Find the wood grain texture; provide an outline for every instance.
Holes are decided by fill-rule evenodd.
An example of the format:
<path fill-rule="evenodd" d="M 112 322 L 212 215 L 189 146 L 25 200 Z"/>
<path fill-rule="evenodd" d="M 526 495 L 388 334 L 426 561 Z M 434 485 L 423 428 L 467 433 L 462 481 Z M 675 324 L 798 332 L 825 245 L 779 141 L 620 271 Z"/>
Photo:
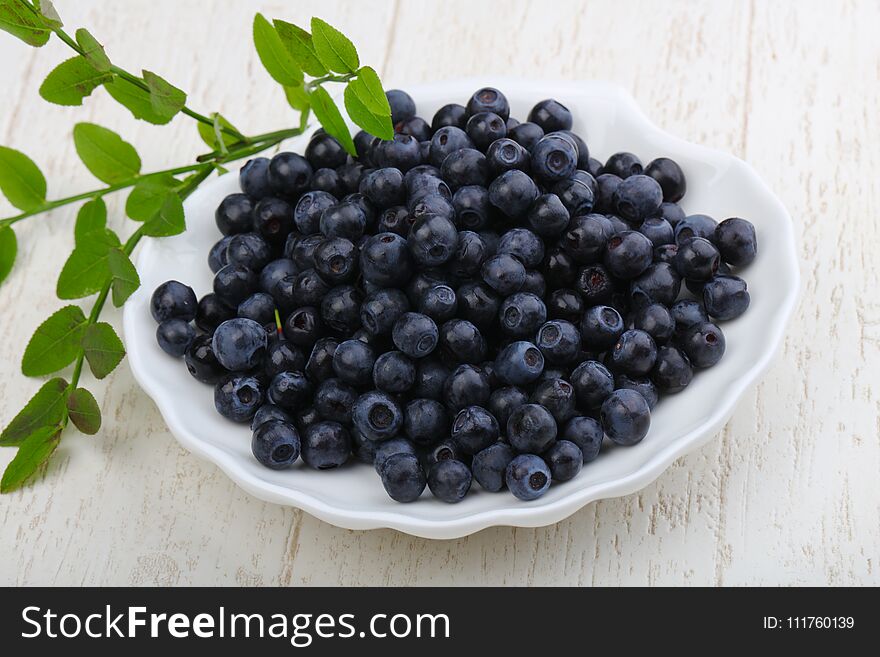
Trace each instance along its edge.
<path fill-rule="evenodd" d="M 742 402 L 719 438 L 677 462 L 654 483 L 635 495 L 591 504 L 564 522 L 542 529 L 495 528 L 455 541 L 426 541 L 390 531 L 357 532 L 333 528 L 299 511 L 260 502 L 238 489 L 219 470 L 181 450 L 125 365 L 94 387 L 105 415 L 105 426 L 95 438 L 68 434 L 45 479 L 23 491 L 0 498 L 0 584 L 136 584 L 346 585 L 483 584 L 617 585 L 876 584 L 880 582 L 880 310 L 878 267 L 880 185 L 872 174 L 880 165 L 880 43 L 876 38 L 880 7 L 876 2 L 663 2 L 619 0 L 609 2 L 486 2 L 467 0 L 377 2 L 337 1 L 265 2 L 142 0 L 119 3 L 55 1 L 69 26 L 87 25 L 122 66 L 155 70 L 190 93 L 190 105 L 206 113 L 219 108 L 237 125 L 253 133 L 291 123 L 281 93 L 262 70 L 250 42 L 252 12 L 300 20 L 318 14 L 352 36 L 364 61 L 378 66 L 385 82 L 397 85 L 480 73 L 567 79 L 603 78 L 624 85 L 659 126 L 687 139 L 732 152 L 754 164 L 795 218 L 804 278 L 803 298 L 776 364 Z M 192 123 L 183 116 L 164 129 L 134 121 L 100 90 L 80 108 L 51 107 L 36 95 L 40 81 L 67 53 L 55 42 L 36 52 L 2 34 L 0 80 L 5 92 L 0 116 L 0 143 L 27 151 L 45 170 L 54 197 L 98 186 L 76 159 L 69 133 L 75 121 L 98 121 L 137 145 L 147 170 L 187 162 L 201 149 Z M 38 386 L 17 371 L 22 349 L 34 327 L 58 305 L 53 292 L 63 253 L 71 247 L 74 207 L 17 226 L 22 257 L 0 293 L 0 419 L 7 422 Z M 108 204 L 116 226 L 123 226 L 120 197 Z M 0 450 L 0 467 L 13 457 L 11 450 Z M 118 327 L 120 313 L 107 313 Z"/>

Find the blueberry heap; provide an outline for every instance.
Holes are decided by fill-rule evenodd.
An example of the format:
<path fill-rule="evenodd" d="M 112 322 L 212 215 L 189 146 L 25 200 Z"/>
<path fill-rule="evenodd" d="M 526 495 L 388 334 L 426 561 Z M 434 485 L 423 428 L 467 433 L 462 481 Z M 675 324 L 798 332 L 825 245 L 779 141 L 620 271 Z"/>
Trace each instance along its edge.
<path fill-rule="evenodd" d="M 572 131 L 571 111 L 554 99 L 538 102 L 523 123 L 509 116 L 508 100 L 498 89 L 482 88 L 467 103 L 442 106 L 430 123 L 417 116 L 413 99 L 403 91 L 388 91 L 396 135 L 385 142 L 362 131 L 354 137 L 358 158 L 350 158 L 336 139 L 319 129 L 302 155 L 288 152 L 248 161 L 240 171 L 241 192 L 226 196 L 215 212 L 222 237 L 208 253 L 214 291 L 198 300 L 191 288 L 172 280 L 155 290 L 151 305 L 161 349 L 184 360 L 191 376 L 214 387 L 216 411 L 232 421 L 251 424 L 253 456 L 269 469 L 288 469 L 301 457 L 307 466 L 321 470 L 341 467 L 353 458 L 374 465 L 389 496 L 398 502 L 414 502 L 427 487 L 439 500 L 455 504 L 467 495 L 474 479 L 487 491 L 507 489 L 522 501 L 540 497 L 553 482 L 566 482 L 597 457 L 607 436 L 610 445 L 635 445 L 648 434 L 651 410 L 661 395 L 683 391 L 698 370 L 715 365 L 725 352 L 725 337 L 716 322 L 737 318 L 751 301 L 744 281 L 733 272 L 751 263 L 757 252 L 755 228 L 741 217 L 717 222 L 705 214 L 686 215 L 678 203 L 687 192 L 683 170 L 670 158 L 656 158 L 645 167 L 634 153 L 615 152 L 604 164 L 590 156 L 586 143 Z"/>

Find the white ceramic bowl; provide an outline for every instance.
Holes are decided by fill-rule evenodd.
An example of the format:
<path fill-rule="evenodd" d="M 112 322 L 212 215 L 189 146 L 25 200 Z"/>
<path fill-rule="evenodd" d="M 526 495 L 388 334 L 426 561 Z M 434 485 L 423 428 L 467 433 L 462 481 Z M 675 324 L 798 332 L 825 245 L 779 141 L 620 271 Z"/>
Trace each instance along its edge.
<path fill-rule="evenodd" d="M 779 345 L 797 297 L 799 278 L 792 224 L 786 209 L 750 167 L 736 157 L 677 139 L 654 126 L 625 91 L 610 84 L 471 79 L 409 88 L 423 117 L 429 117 L 446 102 L 464 102 L 475 89 L 488 84 L 501 88 L 510 100 L 512 116 L 524 119 L 534 102 L 553 96 L 571 109 L 575 119 L 574 130 L 585 137 L 593 155 L 602 160 L 618 150 L 636 152 L 645 163 L 658 156 L 673 157 L 687 173 L 688 191 L 682 205 L 688 213 L 702 212 L 716 217 L 743 216 L 756 225 L 759 242 L 759 258 L 743 272 L 751 293 L 751 308 L 742 318 L 723 324 L 728 350 L 719 365 L 698 374 L 690 388 L 663 399 L 654 411 L 649 435 L 635 447 L 606 449 L 572 481 L 551 487 L 547 494 L 533 502 L 521 502 L 508 493 L 486 493 L 476 483 L 464 502 L 452 506 L 432 499 L 428 490 L 416 504 L 398 504 L 389 499 L 372 468 L 360 464 L 330 472 L 314 472 L 301 464 L 282 472 L 265 469 L 251 456 L 249 428 L 226 421 L 214 411 L 212 387 L 198 383 L 186 371 L 182 362 L 166 356 L 155 343 L 155 324 L 149 313 L 149 298 L 156 285 L 173 278 L 191 285 L 199 296 L 211 291 L 213 277 L 206 263 L 208 249 L 220 236 L 214 222 L 214 209 L 225 195 L 238 191 L 237 174 L 231 173 L 202 186 L 185 203 L 188 231 L 180 236 L 146 241 L 136 262 L 143 284 L 125 306 L 124 330 L 132 371 L 144 390 L 154 399 L 174 435 L 188 449 L 216 464 L 244 489 L 263 500 L 299 507 L 322 520 L 345 528 L 364 529 L 387 527 L 423 537 L 453 539 L 494 525 L 541 526 L 560 521 L 593 500 L 632 493 L 655 479 L 674 460 L 709 440 L 730 416 L 739 397 L 765 371 Z M 285 144 L 286 148 L 303 152 L 306 136 Z"/>

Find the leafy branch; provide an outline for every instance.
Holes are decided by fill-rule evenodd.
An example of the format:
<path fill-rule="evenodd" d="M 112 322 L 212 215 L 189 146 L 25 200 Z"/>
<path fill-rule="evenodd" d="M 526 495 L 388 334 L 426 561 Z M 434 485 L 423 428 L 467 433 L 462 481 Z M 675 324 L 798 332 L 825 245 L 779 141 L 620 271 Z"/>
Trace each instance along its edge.
<path fill-rule="evenodd" d="M 24 351 L 21 368 L 26 377 L 52 376 L 0 433 L 0 445 L 19 448 L 0 480 L 0 493 L 18 489 L 44 468 L 71 423 L 83 434 L 96 434 L 101 426 L 101 410 L 93 394 L 79 384 L 86 365 L 97 380 L 107 377 L 125 357 L 124 345 L 111 325 L 99 320 L 108 299 L 118 308 L 141 286 L 131 255 L 142 238 L 178 235 L 186 230 L 183 201 L 215 171 L 225 173 L 225 164 L 256 155 L 306 131 L 311 115 L 354 156 L 356 150 L 345 118 L 324 85 L 345 83 L 344 106 L 352 122 L 384 140 L 394 137 L 389 105 L 377 73 L 369 66 L 361 66 L 354 44 L 343 34 L 319 18 L 312 18 L 309 31 L 291 23 L 255 15 L 252 34 L 256 51 L 268 74 L 283 87 L 289 106 L 300 114 L 297 125 L 248 137 L 218 112 L 205 115 L 187 106 L 187 94 L 157 74 L 144 69 L 138 76 L 112 63 L 102 44 L 83 27 L 70 36 L 50 1 L 0 0 L 0 28 L 36 48 L 45 45 L 53 35 L 76 53 L 53 69 L 40 86 L 40 96 L 54 104 L 78 106 L 99 87 L 141 120 L 162 126 L 180 113 L 195 120 L 200 137 L 211 150 L 196 157 L 194 162 L 153 172 L 141 173 L 141 159 L 136 149 L 115 132 L 93 123 L 77 123 L 72 130 L 76 151 L 83 164 L 105 186 L 62 198 L 48 200 L 46 179 L 35 162 L 18 150 L 0 145 L 0 191 L 20 213 L 0 219 L 0 285 L 11 273 L 17 254 L 16 223 L 81 201 L 74 228 L 74 247 L 59 273 L 56 289 L 57 298 L 72 301 L 95 296 L 88 316 L 77 304 L 64 305 L 37 328 Z M 129 189 L 124 214 L 138 225 L 124 241 L 109 226 L 104 196 Z M 69 381 L 56 373 L 72 367 Z"/>

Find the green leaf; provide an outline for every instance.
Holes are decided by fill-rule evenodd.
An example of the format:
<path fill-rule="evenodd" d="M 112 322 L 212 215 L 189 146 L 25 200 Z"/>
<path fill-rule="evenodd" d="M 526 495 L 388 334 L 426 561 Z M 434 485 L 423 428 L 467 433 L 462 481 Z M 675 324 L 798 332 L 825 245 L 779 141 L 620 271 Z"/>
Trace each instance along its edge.
<path fill-rule="evenodd" d="M 63 420 L 66 404 L 68 385 L 67 381 L 60 377 L 48 380 L 0 434 L 0 446 L 13 446 L 21 443 L 36 430 L 42 427 L 56 426 Z"/>
<path fill-rule="evenodd" d="M 96 70 L 103 72 L 109 72 L 112 65 L 103 47 L 87 29 L 83 28 L 79 28 L 74 35 L 78 44 L 83 51 L 83 55 Z"/>
<path fill-rule="evenodd" d="M 27 376 L 40 376 L 49 374 L 59 370 L 73 362 L 80 353 L 82 336 L 88 321 L 80 308 L 69 304 L 57 311 L 37 328 L 26 347 L 22 362 L 22 372 Z"/>
<path fill-rule="evenodd" d="M 125 350 L 121 341 L 111 325 L 103 322 L 88 325 L 82 340 L 82 346 L 85 352 L 85 357 L 94 376 L 99 379 L 103 379 L 115 369 L 124 357 Z"/>
<path fill-rule="evenodd" d="M 117 76 L 104 84 L 105 89 L 116 101 L 128 109 L 134 117 L 158 125 L 165 125 L 173 118 L 173 114 L 169 115 L 154 111 L 150 93 L 136 85 Z"/>
<path fill-rule="evenodd" d="M 108 262 L 112 278 L 112 299 L 115 307 L 121 307 L 126 301 L 140 286 L 140 280 L 136 269 L 128 255 L 120 249 L 113 249 L 109 252 Z"/>
<path fill-rule="evenodd" d="M 36 14 L 13 0 L 4 0 L 0 5 L 0 29 L 5 31 L 20 39 L 31 46 L 40 47 L 46 44 L 51 34 L 48 24 L 43 16 Z"/>
<path fill-rule="evenodd" d="M 176 115 L 184 106 L 186 101 L 186 94 L 181 90 L 168 82 L 156 74 L 143 69 L 143 78 L 149 88 L 150 101 L 153 109 L 156 114 L 160 116 L 167 116 L 169 119 Z"/>
<path fill-rule="evenodd" d="M 357 94 L 349 84 L 344 91 L 344 103 L 349 116 L 357 125 L 369 133 L 385 140 L 393 139 L 394 131 L 390 116 L 379 116 L 373 113 L 366 108 Z"/>
<path fill-rule="evenodd" d="M 153 237 L 160 237 L 176 235 L 184 232 L 186 228 L 184 212 L 182 202 L 177 194 L 170 194 L 165 197 L 161 206 L 156 214 L 150 219 L 144 223 L 143 230 L 145 235 Z"/>
<path fill-rule="evenodd" d="M 353 141 L 348 128 L 338 108 L 326 90 L 322 87 L 317 87 L 310 95 L 310 102 L 312 110 L 327 133 L 336 138 L 351 155 L 356 156 L 356 152 Z"/>
<path fill-rule="evenodd" d="M 0 285 L 7 278 L 13 266 L 17 253 L 17 243 L 16 236 L 12 228 L 8 226 L 0 227 Z"/>
<path fill-rule="evenodd" d="M 273 79 L 284 86 L 296 86 L 303 83 L 303 74 L 295 62 L 289 51 L 282 42 L 274 27 L 262 14 L 258 13 L 254 17 L 253 30 L 253 38 L 257 53 L 264 67 Z"/>
<path fill-rule="evenodd" d="M 140 172 L 141 162 L 136 150 L 113 131 L 91 123 L 77 123 L 74 128 L 73 135 L 77 153 L 90 172 L 103 182 L 110 184 L 121 182 L 136 176 Z"/>
<path fill-rule="evenodd" d="M 198 133 L 207 146 L 213 149 L 219 149 L 219 144 L 217 138 L 217 132 L 221 136 L 223 144 L 227 146 L 237 141 L 237 138 L 218 129 L 218 126 L 229 129 L 235 130 L 234 126 L 220 114 L 214 113 L 212 116 L 215 122 L 214 126 L 199 122 L 197 124 Z"/>
<path fill-rule="evenodd" d="M 176 195 L 175 188 L 179 182 L 170 174 L 156 174 L 144 178 L 135 185 L 128 197 L 126 203 L 126 213 L 132 220 L 144 222 L 152 218 L 159 210 L 169 194 Z"/>
<path fill-rule="evenodd" d="M 77 246 L 81 245 L 86 237 L 92 233 L 106 230 L 107 214 L 106 206 L 102 198 L 98 197 L 89 201 L 82 206 L 78 213 L 75 225 L 75 242 Z"/>
<path fill-rule="evenodd" d="M 105 229 L 89 233 L 83 236 L 65 263 L 59 276 L 56 289 L 57 296 L 62 299 L 78 299 L 97 293 L 110 281 L 111 274 L 108 262 L 109 252 L 120 245 L 119 239 L 112 231 Z"/>
<path fill-rule="evenodd" d="M 358 69 L 358 77 L 350 81 L 348 85 L 358 97 L 361 102 L 370 112 L 379 116 L 391 116 L 391 109 L 381 82 L 375 70 L 370 67 L 366 66 Z"/>
<path fill-rule="evenodd" d="M 94 397 L 91 392 L 84 388 L 78 388 L 70 394 L 67 400 L 67 406 L 70 419 L 80 432 L 89 435 L 94 435 L 99 431 L 102 423 L 102 419 L 100 409 Z"/>
<path fill-rule="evenodd" d="M 9 493 L 23 486 L 45 464 L 55 451 L 60 441 L 61 429 L 57 426 L 39 428 L 22 442 L 15 457 L 7 466 L 0 480 L 0 493 Z"/>
<path fill-rule="evenodd" d="M 273 24 L 279 37 L 295 62 L 304 72 L 313 77 L 323 76 L 328 73 L 327 69 L 320 61 L 315 51 L 311 34 L 298 26 L 275 18 Z"/>
<path fill-rule="evenodd" d="M 111 73 L 98 71 L 85 57 L 76 56 L 61 63 L 49 73 L 40 87 L 39 92 L 42 98 L 49 102 L 60 105 L 71 106 L 82 105 L 83 98 L 89 96 L 95 88 L 108 81 L 113 77 Z"/>
<path fill-rule="evenodd" d="M 354 44 L 340 32 L 321 19 L 313 17 L 311 23 L 312 39 L 316 53 L 322 64 L 332 71 L 340 73 L 353 73 L 359 68 L 359 59 Z"/>
<path fill-rule="evenodd" d="M 310 106 L 308 94 L 302 86 L 296 87 L 291 87 L 285 86 L 283 88 L 288 102 L 291 107 L 296 110 L 302 112 L 306 111 Z"/>
<path fill-rule="evenodd" d="M 0 146 L 0 190 L 14 206 L 26 212 L 37 209 L 45 202 L 46 194 L 46 180 L 37 165 L 28 157 L 19 151 L 6 147 Z"/>

